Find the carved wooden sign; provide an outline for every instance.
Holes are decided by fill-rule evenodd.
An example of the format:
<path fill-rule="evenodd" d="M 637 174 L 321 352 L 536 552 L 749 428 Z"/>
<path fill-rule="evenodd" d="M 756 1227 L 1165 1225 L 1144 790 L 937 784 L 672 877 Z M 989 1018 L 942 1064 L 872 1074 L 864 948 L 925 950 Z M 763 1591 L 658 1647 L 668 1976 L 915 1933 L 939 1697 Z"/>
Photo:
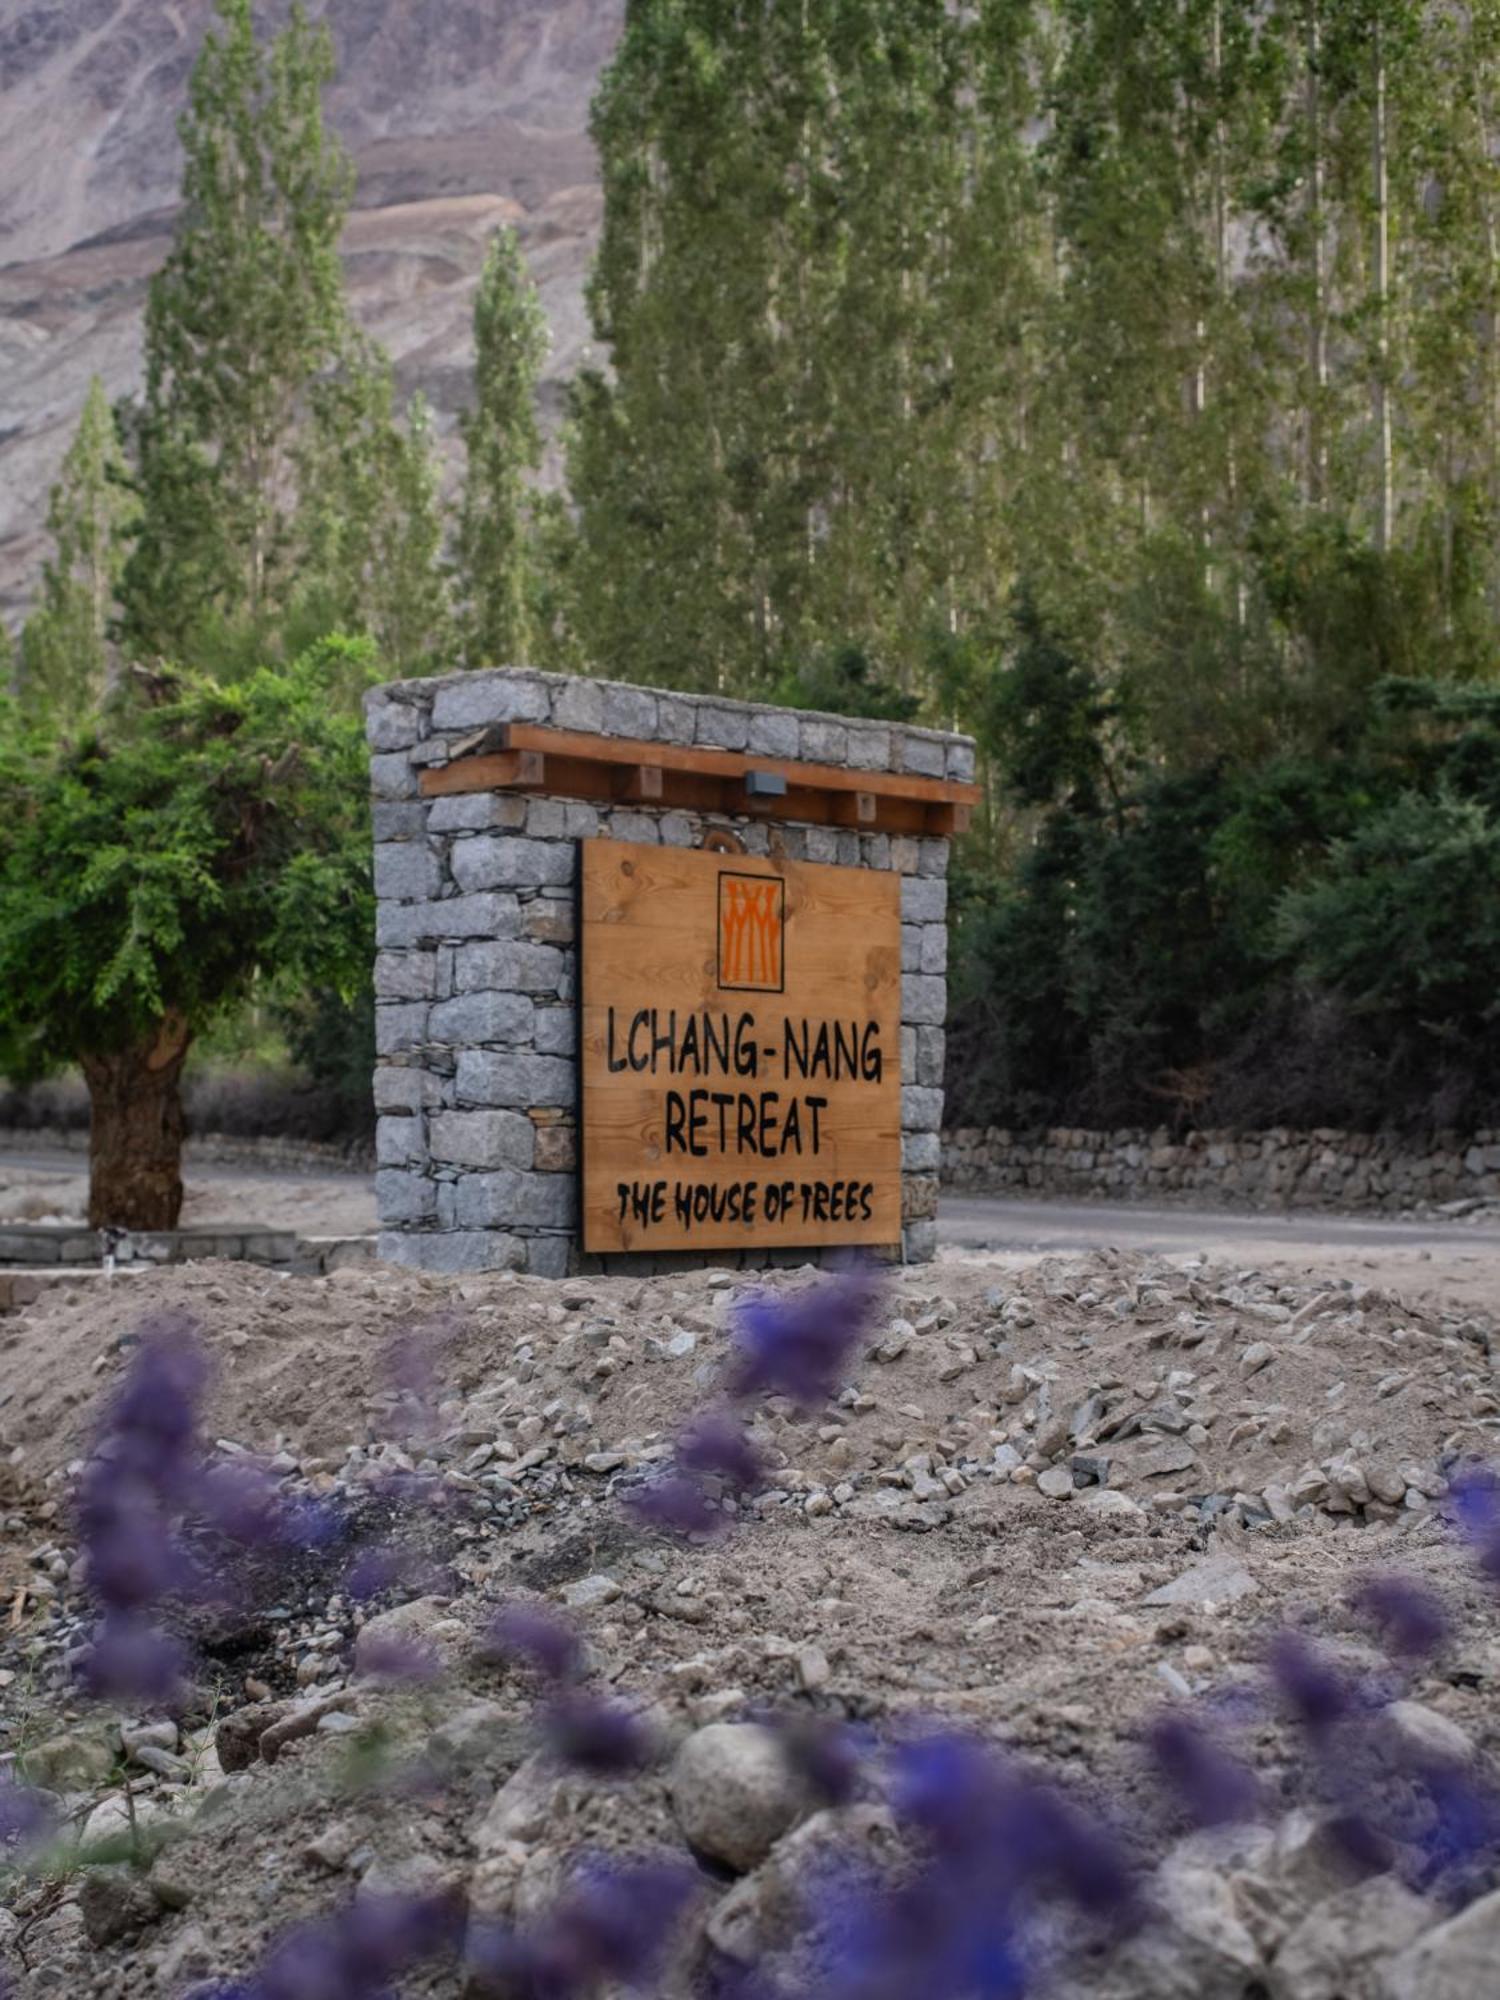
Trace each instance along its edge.
<path fill-rule="evenodd" d="M 581 1100 L 584 1250 L 594 1253 L 897 1243 L 900 1239 L 900 883 L 891 873 L 590 839 L 581 844 Z"/>

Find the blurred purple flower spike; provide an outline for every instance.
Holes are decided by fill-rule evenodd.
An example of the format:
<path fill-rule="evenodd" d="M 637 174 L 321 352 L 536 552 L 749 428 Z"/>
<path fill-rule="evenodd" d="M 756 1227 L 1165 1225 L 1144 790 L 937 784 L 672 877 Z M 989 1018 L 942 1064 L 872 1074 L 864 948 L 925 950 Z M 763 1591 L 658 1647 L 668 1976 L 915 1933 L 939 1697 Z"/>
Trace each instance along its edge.
<path fill-rule="evenodd" d="M 662 1861 L 619 1866 L 593 1860 L 584 1865 L 576 1886 L 555 1914 L 555 1921 L 588 1976 L 630 1986 L 643 1985 L 654 1976 L 667 1941 L 694 1891 L 695 1873 L 685 1864 Z"/>
<path fill-rule="evenodd" d="M 684 1474 L 668 1473 L 630 1490 L 624 1497 L 623 1505 L 643 1524 L 655 1530 L 684 1537 L 714 1535 L 727 1525 L 726 1517 L 711 1505 L 700 1480 Z"/>
<path fill-rule="evenodd" d="M 1248 1820 L 1256 1814 L 1260 1793 L 1252 1771 L 1225 1750 L 1199 1722 L 1174 1710 L 1158 1717 L 1147 1732 L 1146 1745 L 1155 1767 L 1181 1809 L 1198 1828 L 1209 1829 Z"/>
<path fill-rule="evenodd" d="M 1450 1496 L 1460 1530 L 1473 1549 L 1480 1568 L 1491 1582 L 1500 1583 L 1500 1481 L 1491 1466 L 1469 1467 L 1450 1482 Z"/>
<path fill-rule="evenodd" d="M 559 1687 L 576 1679 L 583 1665 L 583 1648 L 577 1636 L 564 1621 L 534 1605 L 517 1603 L 503 1608 L 491 1622 L 484 1640 L 485 1651 L 492 1656 L 519 1660 Z"/>
<path fill-rule="evenodd" d="M 1315 1741 L 1326 1737 L 1354 1711 L 1354 1697 L 1347 1678 L 1295 1633 L 1281 1632 L 1272 1642 L 1268 1659 L 1272 1680 L 1296 1719 Z"/>
<path fill-rule="evenodd" d="M 181 1684 L 188 1658 L 181 1644 L 139 1615 L 110 1613 L 95 1628 L 78 1675 L 86 1692 L 98 1699 L 134 1702 L 151 1705 L 167 1702 Z"/>
<path fill-rule="evenodd" d="M 245 1982 L 198 1989 L 198 2000 L 390 2000 L 392 1982 L 422 1963 L 455 1950 L 462 1937 L 462 1908 L 456 1899 L 438 1896 L 417 1898 L 360 1896 L 346 1909 L 325 1920 L 295 1929 L 274 1946 L 258 1973 Z"/>
<path fill-rule="evenodd" d="M 725 1415 L 709 1413 L 700 1418 L 684 1432 L 675 1452 L 675 1463 L 684 1473 L 701 1473 L 720 1477 L 732 1488 L 742 1491 L 758 1488 L 764 1478 L 765 1466 L 738 1421 Z"/>
<path fill-rule="evenodd" d="M 549 1702 L 541 1714 L 546 1747 L 561 1761 L 587 1774 L 603 1777 L 622 1776 L 639 1771 L 649 1760 L 651 1748 L 648 1732 L 635 1711 L 607 1698 L 581 1692 L 566 1692 Z"/>
<path fill-rule="evenodd" d="M 1449 1637 L 1448 1619 L 1440 1602 L 1429 1589 L 1412 1579 L 1395 1574 L 1367 1579 L 1353 1594 L 1354 1607 L 1364 1612 L 1379 1629 L 1390 1652 L 1398 1658 L 1415 1661 L 1440 1653 Z"/>
<path fill-rule="evenodd" d="M 830 1805 L 845 1805 L 855 1798 L 861 1789 L 864 1761 L 874 1749 L 873 1733 L 831 1718 L 813 1714 L 767 1715 L 763 1722 L 779 1735 L 784 1753 L 794 1770 L 820 1799 Z"/>
<path fill-rule="evenodd" d="M 0 1852 L 19 1845 L 41 1840 L 50 1834 L 53 1822 L 51 1810 L 41 1794 L 17 1783 L 7 1776 L 0 1778 Z"/>
<path fill-rule="evenodd" d="M 434 1650 L 412 1640 L 389 1636 L 361 1647 L 359 1654 L 360 1671 L 372 1678 L 389 1683 L 417 1686 L 435 1682 L 442 1677 L 442 1662 Z"/>
<path fill-rule="evenodd" d="M 471 1925 L 464 1955 L 469 1991 L 507 1996 L 507 2000 L 571 2000 L 602 1985 L 640 1989 L 654 1982 L 668 1942 L 694 1889 L 694 1872 L 680 1864 L 651 1862 L 618 1865 L 590 1859 L 581 1866 L 571 1889 L 531 1935 L 497 1923 Z"/>
<path fill-rule="evenodd" d="M 818 1407 L 836 1394 L 851 1356 L 868 1325 L 879 1289 L 873 1273 L 862 1265 L 784 1297 L 762 1292 L 737 1304 L 737 1352 L 729 1383 L 730 1394 L 741 1400 L 756 1396 L 782 1394 L 804 1408 Z"/>

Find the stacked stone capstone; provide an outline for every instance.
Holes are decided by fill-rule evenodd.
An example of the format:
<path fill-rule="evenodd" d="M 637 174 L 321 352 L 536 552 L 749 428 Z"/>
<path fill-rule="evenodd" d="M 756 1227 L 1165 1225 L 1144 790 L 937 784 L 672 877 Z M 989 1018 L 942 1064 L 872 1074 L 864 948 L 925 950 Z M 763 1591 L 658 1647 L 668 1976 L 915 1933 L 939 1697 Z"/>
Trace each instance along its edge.
<path fill-rule="evenodd" d="M 524 722 L 639 740 L 963 781 L 973 779 L 973 742 L 946 733 L 519 669 L 386 684 L 366 699 L 373 790 L 378 939 L 376 994 L 377 1193 L 383 1258 L 440 1273 L 513 1268 L 556 1277 L 585 1267 L 576 1247 L 578 1138 L 575 901 L 576 842 L 595 837 L 696 848 L 711 826 L 732 829 L 752 854 L 769 851 L 765 819 L 644 805 L 610 806 L 536 793 L 487 792 L 423 799 L 421 770 L 450 762 L 455 745 L 491 723 Z M 775 821 L 787 859 L 897 872 L 902 878 L 902 1091 L 903 1243 L 889 1249 L 915 1262 L 935 1254 L 946 1000 L 948 841 Z M 608 1268 L 640 1270 L 729 1262 L 805 1262 L 810 1252 L 605 1258 Z"/>

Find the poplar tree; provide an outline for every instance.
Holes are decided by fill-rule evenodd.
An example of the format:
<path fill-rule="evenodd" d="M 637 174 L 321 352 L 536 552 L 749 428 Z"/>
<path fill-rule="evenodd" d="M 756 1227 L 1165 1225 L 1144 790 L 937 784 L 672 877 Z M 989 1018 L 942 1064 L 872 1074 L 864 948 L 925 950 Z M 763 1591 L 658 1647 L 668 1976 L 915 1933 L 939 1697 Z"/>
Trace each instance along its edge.
<path fill-rule="evenodd" d="M 295 586 L 288 649 L 294 652 L 332 630 L 371 637 L 390 672 L 398 676 L 432 672 L 452 663 L 455 637 L 448 577 L 443 564 L 444 519 L 439 494 L 440 479 L 429 409 L 419 394 L 398 417 L 393 370 L 373 343 L 363 342 L 342 375 L 315 388 L 311 415 L 297 450 L 298 507 L 295 522 Z"/>
<path fill-rule="evenodd" d="M 285 604 L 291 553 L 295 448 L 311 385 L 346 361 L 353 341 L 337 248 L 354 185 L 349 157 L 324 126 L 322 97 L 333 74 L 332 42 L 326 27 L 312 25 L 298 0 L 285 30 L 267 47 L 257 42 L 249 0 L 215 0 L 220 29 L 207 35 L 195 67 L 180 131 L 184 153 L 183 210 L 166 264 L 151 284 L 147 309 L 145 394 L 134 428 L 144 520 L 125 586 L 126 632 L 137 649 L 179 656 L 208 630 L 239 627 L 259 642 Z"/>
<path fill-rule="evenodd" d="M 100 378 L 92 379 L 78 427 L 48 501 L 47 525 L 53 552 L 44 565 L 40 601 L 23 632 L 20 694 L 30 716 L 65 724 L 76 719 L 103 691 L 109 666 L 111 622 L 135 507 L 116 424 Z"/>
<path fill-rule="evenodd" d="M 537 637 L 534 537 L 526 483 L 541 461 L 541 442 L 536 413 L 537 383 L 548 345 L 546 320 L 514 230 L 504 226 L 493 239 L 487 254 L 474 309 L 475 370 L 474 407 L 461 420 L 467 463 L 456 545 L 456 564 L 464 658 L 470 667 L 529 660 Z"/>

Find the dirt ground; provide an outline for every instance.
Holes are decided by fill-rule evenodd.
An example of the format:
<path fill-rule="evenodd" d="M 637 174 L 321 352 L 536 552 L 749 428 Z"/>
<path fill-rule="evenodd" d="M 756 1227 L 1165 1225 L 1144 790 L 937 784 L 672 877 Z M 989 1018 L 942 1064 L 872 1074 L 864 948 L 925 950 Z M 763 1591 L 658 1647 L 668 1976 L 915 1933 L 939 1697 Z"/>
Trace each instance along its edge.
<path fill-rule="evenodd" d="M 1457 1244 L 1449 1257 L 1387 1249 L 1248 1266 L 1110 1253 L 1042 1258 L 955 1254 L 893 1277 L 839 1395 L 812 1413 L 772 1398 L 750 1424 L 769 1476 L 707 1545 L 653 1536 L 621 1504 L 628 1487 L 659 1470 L 682 1423 L 712 1400 L 733 1338 L 739 1281 L 714 1273 L 648 1280 L 433 1279 L 376 1268 L 309 1280 L 217 1264 L 55 1291 L 0 1325 L 0 1454 L 7 1462 L 0 1748 L 85 1832 L 118 1823 L 124 1800 L 178 1836 L 142 1878 L 72 1860 L 14 1888 L 0 1951 L 22 1994 L 178 1994 L 207 1976 L 242 1977 L 286 1927 L 382 1889 L 443 1884 L 462 1891 L 472 1922 L 536 1918 L 560 1891 L 580 1847 L 693 1854 L 698 1891 L 676 1968 L 658 1990 L 675 1993 L 745 1943 L 793 1973 L 805 1944 L 785 1914 L 806 1831 L 780 1831 L 753 1860 L 715 1857 L 673 1772 L 706 1727 L 762 1713 L 857 1720 L 885 1740 L 936 1716 L 1023 1756 L 1130 1826 L 1156 1919 L 1100 1965 L 1052 1939 L 1053 1975 L 1032 1990 L 1125 2000 L 1459 2000 L 1440 1977 L 1451 1928 L 1500 1903 L 1491 1874 L 1466 1884 L 1466 1911 L 1312 1854 L 1328 1807 L 1264 1677 L 1271 1634 L 1298 1629 L 1376 1686 L 1390 1728 L 1442 1742 L 1482 1772 L 1500 1752 L 1500 1619 L 1494 1594 L 1448 1520 L 1447 1474 L 1495 1452 L 1500 1409 L 1491 1350 L 1500 1272 Z M 67 1508 L 72 1478 L 144 1318 L 173 1309 L 193 1317 L 214 1364 L 205 1430 L 224 1449 L 265 1453 L 289 1491 L 363 1508 L 392 1469 L 428 1477 L 457 1513 L 422 1502 L 408 1531 L 444 1572 L 355 1605 L 334 1555 L 276 1585 L 285 1600 L 206 1640 L 198 1697 L 177 1716 L 167 1764 L 77 1750 L 106 1726 L 71 1694 L 65 1666 L 87 1610 Z M 594 1684 L 650 1718 L 654 1761 L 631 1787 L 550 1773 L 529 1759 L 535 1687 L 473 1649 L 486 1618 L 517 1596 L 561 1610 L 587 1640 Z M 1169 1702 L 1228 1719 L 1264 1787 L 1259 1826 L 1208 1853 L 1180 1841 L 1143 1768 L 1140 1729 Z M 1398 1674 L 1353 1602 L 1362 1579 L 1395 1571 L 1422 1579 L 1444 1604 L 1454 1635 L 1440 1657 Z M 445 1658 L 446 1678 L 418 1694 L 385 1694 L 360 1664 L 366 1633 L 388 1619 Z M 384 1360 L 394 1344 L 432 1358 L 434 1399 L 417 1417 Z M 234 1770 L 225 1737 L 290 1717 L 304 1734 Z M 875 1801 L 834 1814 L 824 1833 L 883 1838 Z M 448 1967 L 411 1990 L 456 1995 L 462 1978 Z M 1374 1893 L 1386 1931 L 1362 1921 L 1350 1898 Z M 792 1272 L 767 1282 L 776 1294 L 812 1281 Z"/>
<path fill-rule="evenodd" d="M 188 1157 L 183 1225 L 254 1224 L 307 1236 L 354 1237 L 377 1229 L 372 1176 L 203 1166 Z M 0 1222 L 82 1222 L 87 1212 L 88 1166 L 82 1155 L 58 1151 L 54 1156 L 0 1157 Z"/>

